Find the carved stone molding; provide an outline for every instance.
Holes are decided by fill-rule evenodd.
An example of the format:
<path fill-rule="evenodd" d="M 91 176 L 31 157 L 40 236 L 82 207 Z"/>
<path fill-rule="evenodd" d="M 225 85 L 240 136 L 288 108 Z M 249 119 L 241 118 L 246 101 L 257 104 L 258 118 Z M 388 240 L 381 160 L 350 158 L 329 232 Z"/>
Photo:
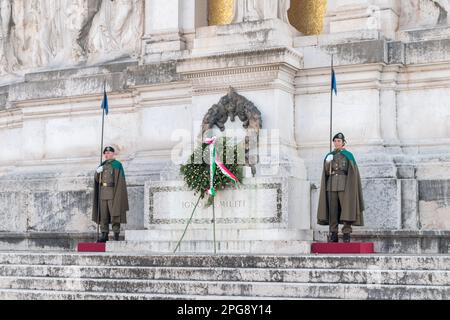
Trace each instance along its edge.
<path fill-rule="evenodd" d="M 205 94 L 213 92 L 228 90 L 230 85 L 237 89 L 247 88 L 266 89 L 275 86 L 279 86 L 288 91 L 293 90 L 294 77 L 303 65 L 303 58 L 301 54 L 290 49 L 281 47 L 277 48 L 262 49 L 255 51 L 246 51 L 218 54 L 205 57 L 197 57 L 180 60 L 177 69 L 184 79 L 190 81 L 193 86 L 193 90 L 195 94 Z"/>

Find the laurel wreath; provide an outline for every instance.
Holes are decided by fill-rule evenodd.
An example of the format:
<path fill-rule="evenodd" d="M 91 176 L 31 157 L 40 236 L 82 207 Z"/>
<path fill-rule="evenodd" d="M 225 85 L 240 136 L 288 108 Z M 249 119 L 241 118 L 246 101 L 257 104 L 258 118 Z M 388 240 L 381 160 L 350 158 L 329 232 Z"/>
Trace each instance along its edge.
<path fill-rule="evenodd" d="M 181 165 L 180 172 L 183 177 L 186 184 L 192 191 L 202 199 L 209 195 L 208 191 L 210 187 L 210 175 L 209 152 L 209 144 L 203 143 L 202 145 L 197 147 L 191 155 L 187 164 Z M 217 142 L 217 149 L 219 154 L 223 155 L 223 159 L 226 159 L 226 166 L 241 182 L 243 175 L 243 165 L 238 163 L 238 159 L 242 159 L 240 150 L 244 150 L 238 146 L 240 145 L 232 144 L 229 139 L 223 138 L 219 138 Z M 222 172 L 218 171 L 214 181 L 214 187 L 218 192 L 227 188 L 235 187 L 235 184 L 226 177 Z M 231 153 L 233 157 L 229 157 Z"/>

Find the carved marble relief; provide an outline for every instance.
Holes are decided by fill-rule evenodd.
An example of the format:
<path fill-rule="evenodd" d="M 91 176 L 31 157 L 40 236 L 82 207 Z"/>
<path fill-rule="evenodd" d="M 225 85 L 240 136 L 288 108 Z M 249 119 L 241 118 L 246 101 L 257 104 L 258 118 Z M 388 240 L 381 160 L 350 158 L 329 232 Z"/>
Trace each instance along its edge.
<path fill-rule="evenodd" d="M 143 8 L 144 0 L 0 0 L 0 74 L 16 72 L 33 68 L 46 67 L 54 67 L 80 64 L 93 58 L 98 59 L 109 60 L 124 56 L 131 56 L 139 53 L 143 26 L 144 12 Z"/>
<path fill-rule="evenodd" d="M 143 30 L 144 17 L 143 14 L 143 2 L 140 0 L 117 0 L 113 2 L 104 1 L 101 8 L 101 12 L 94 18 L 93 25 L 89 34 L 89 51 L 97 56 L 100 54 L 115 54 L 116 56 L 125 55 L 131 55 L 138 54 L 140 50 L 141 41 L 140 41 Z"/>
<path fill-rule="evenodd" d="M 446 25 L 450 25 L 450 0 L 403 0 L 401 6 L 400 29 L 417 29 L 427 27 L 433 27 Z"/>

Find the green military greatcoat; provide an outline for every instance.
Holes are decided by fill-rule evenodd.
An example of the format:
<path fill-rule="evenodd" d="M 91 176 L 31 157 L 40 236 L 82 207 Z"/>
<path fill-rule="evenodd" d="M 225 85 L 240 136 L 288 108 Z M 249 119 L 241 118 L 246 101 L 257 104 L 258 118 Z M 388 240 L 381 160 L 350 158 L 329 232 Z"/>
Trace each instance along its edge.
<path fill-rule="evenodd" d="M 363 226 L 364 222 L 363 213 L 364 209 L 364 205 L 360 174 L 354 156 L 348 150 L 341 150 L 340 153 L 348 159 L 348 172 L 345 181 L 344 197 L 342 202 L 341 212 L 338 223 L 343 224 L 345 220 L 355 226 Z M 317 221 L 319 225 L 329 225 L 329 198 L 330 194 L 327 190 L 328 181 L 330 178 L 326 171 L 326 158 L 330 155 L 335 155 L 339 152 L 334 151 L 325 157 L 323 171 L 321 181 L 321 185 L 317 217 Z M 332 175 L 330 179 L 334 179 Z"/>
<path fill-rule="evenodd" d="M 112 166 L 114 183 L 111 216 L 112 220 L 119 222 L 124 224 L 127 223 L 127 218 L 126 214 L 129 209 L 128 196 L 125 175 L 124 170 L 122 165 L 119 161 L 115 160 L 110 160 L 102 163 L 102 167 L 109 163 Z M 98 182 L 99 180 L 100 174 L 96 173 L 95 180 L 94 194 L 92 215 L 92 219 L 95 223 L 99 223 L 98 210 L 98 206 L 99 186 Z"/>

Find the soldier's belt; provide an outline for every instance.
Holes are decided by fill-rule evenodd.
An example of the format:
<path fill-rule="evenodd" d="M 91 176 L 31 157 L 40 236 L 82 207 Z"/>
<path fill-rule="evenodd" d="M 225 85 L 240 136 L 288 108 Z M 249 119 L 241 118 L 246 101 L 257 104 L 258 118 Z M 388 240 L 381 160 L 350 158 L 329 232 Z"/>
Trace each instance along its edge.
<path fill-rule="evenodd" d="M 332 173 L 330 174 L 335 175 L 346 175 L 348 174 L 344 171 L 332 171 Z"/>
<path fill-rule="evenodd" d="M 101 183 L 101 186 L 104 187 L 113 187 L 116 185 L 113 183 Z"/>

